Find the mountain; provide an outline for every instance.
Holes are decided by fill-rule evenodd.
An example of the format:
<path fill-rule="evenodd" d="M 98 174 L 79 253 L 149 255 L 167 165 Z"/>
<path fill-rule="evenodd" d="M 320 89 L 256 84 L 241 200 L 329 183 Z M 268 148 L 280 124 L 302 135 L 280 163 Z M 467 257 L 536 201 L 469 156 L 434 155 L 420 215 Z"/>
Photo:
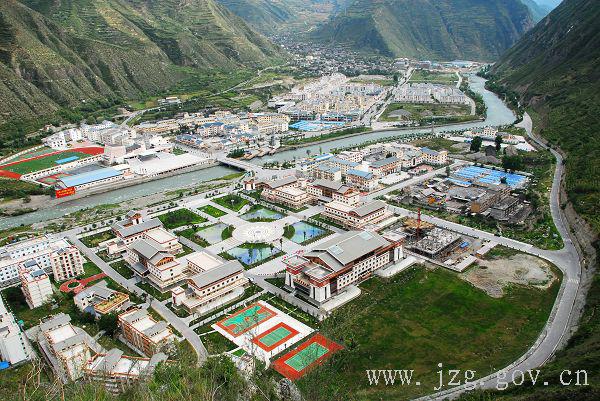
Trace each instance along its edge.
<path fill-rule="evenodd" d="M 129 99 L 166 90 L 195 73 L 211 69 L 255 68 L 269 64 L 282 56 L 281 50 L 265 38 L 248 27 L 240 18 L 213 0 L 20 0 L 3 0 L 0 4 L 0 80 L 0 124 L 15 118 L 27 118 L 50 114 L 64 107 L 78 107 L 84 102 L 115 98 Z"/>
<path fill-rule="evenodd" d="M 538 22 L 546 16 L 554 8 L 546 5 L 540 4 L 534 0 L 521 0 L 522 3 L 528 7 L 531 13 L 534 22 Z"/>
<path fill-rule="evenodd" d="M 523 387 L 513 386 L 506 391 L 480 397 L 474 396 L 472 400 L 501 399 L 506 401 L 581 400 L 600 400 L 600 387 L 597 379 L 600 366 L 600 270 L 598 265 L 600 224 L 600 184 L 598 178 L 600 170 L 600 70 L 597 65 L 600 58 L 600 3 L 596 0 L 565 0 L 541 22 L 518 41 L 499 61 L 492 70 L 492 79 L 498 84 L 517 92 L 533 119 L 542 136 L 566 154 L 566 190 L 569 202 L 561 205 L 574 222 L 572 232 L 583 242 L 585 267 L 582 274 L 583 294 L 589 285 L 585 306 L 576 331 L 565 348 L 543 367 L 538 381 L 549 386 L 528 385 Z M 590 372 L 589 385 L 578 387 L 561 385 L 556 378 L 564 371 L 574 366 L 581 372 Z M 573 216 L 571 207 L 592 226 L 590 231 L 582 220 Z"/>
<path fill-rule="evenodd" d="M 597 132 L 600 125 L 600 70 L 597 65 L 600 58 L 600 3 L 596 0 L 565 0 L 501 58 L 492 71 L 498 82 L 518 92 L 521 96 L 523 103 L 541 116 L 544 136 L 567 153 L 567 191 L 577 211 L 586 216 L 600 230 L 600 217 L 597 212 L 597 207 L 600 203 L 600 186 L 597 179 L 600 168 L 600 137 Z"/>
<path fill-rule="evenodd" d="M 495 60 L 505 50 L 517 41 L 521 35 L 534 25 L 528 8 L 519 0 L 355 0 L 344 11 L 338 13 L 315 33 L 315 37 L 324 42 L 342 45 L 348 45 L 356 49 L 380 53 L 385 55 L 449 60 L 458 58 L 487 61 Z"/>
<path fill-rule="evenodd" d="M 217 0 L 239 16 L 256 29 L 265 34 L 272 34 L 285 31 L 303 32 L 312 30 L 352 0 Z"/>

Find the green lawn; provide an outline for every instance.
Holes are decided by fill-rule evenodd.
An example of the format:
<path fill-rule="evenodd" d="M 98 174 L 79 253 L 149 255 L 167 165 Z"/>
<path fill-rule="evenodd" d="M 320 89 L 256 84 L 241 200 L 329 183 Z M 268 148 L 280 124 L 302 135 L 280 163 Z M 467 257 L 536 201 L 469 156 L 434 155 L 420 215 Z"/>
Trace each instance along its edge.
<path fill-rule="evenodd" d="M 236 195 L 230 194 L 228 195 L 214 199 L 212 201 L 224 207 L 232 210 L 237 212 L 238 211 L 247 204 L 250 203 L 246 200 Z"/>
<path fill-rule="evenodd" d="M 134 277 L 134 273 L 129 266 L 129 264 L 123 260 L 120 260 L 109 265 L 121 275 L 127 279 Z"/>
<path fill-rule="evenodd" d="M 454 83 L 458 82 L 458 77 L 453 73 L 444 73 L 436 72 L 425 70 L 415 70 L 412 74 L 409 82 L 422 82 L 439 83 L 452 85 Z"/>
<path fill-rule="evenodd" d="M 98 246 L 102 242 L 115 238 L 114 233 L 110 230 L 87 236 L 80 239 L 83 244 L 90 248 L 94 248 Z"/>
<path fill-rule="evenodd" d="M 344 228 L 341 224 L 326 217 L 320 213 L 314 216 L 310 217 L 316 221 L 327 224 L 328 225 L 342 229 L 344 229 Z"/>
<path fill-rule="evenodd" d="M 438 384 L 438 362 L 450 369 L 473 369 L 480 377 L 505 366 L 523 354 L 534 342 L 546 322 L 559 287 L 557 282 L 547 291 L 515 286 L 511 287 L 503 298 L 494 299 L 459 278 L 456 274 L 440 268 L 432 271 L 417 266 L 389 280 L 373 278 L 361 284 L 363 294 L 357 299 L 339 309 L 321 324 L 322 334 L 346 347 L 330 362 L 316 369 L 298 382 L 306 398 L 315 400 L 344 399 L 375 400 L 408 399 L 434 392 L 432 388 Z M 422 386 L 369 386 L 365 369 L 414 369 L 413 382 L 419 380 Z"/>
<path fill-rule="evenodd" d="M 57 166 L 56 161 L 74 156 L 76 156 L 83 159 L 91 156 L 82 152 L 66 151 L 58 154 L 46 156 L 41 158 L 27 161 L 2 168 L 4 170 L 10 171 L 22 175 L 56 166 Z"/>
<path fill-rule="evenodd" d="M 177 235 L 184 237 L 203 247 L 207 247 L 211 245 L 207 242 L 207 241 L 200 237 L 196 235 L 197 231 L 193 228 L 187 228 L 187 229 L 176 232 Z"/>
<path fill-rule="evenodd" d="M 162 293 L 150 284 L 148 283 L 138 283 L 135 285 L 142 289 L 149 294 L 149 295 L 158 300 L 163 301 L 170 298 L 171 294 L 170 291 L 166 292 L 167 293 Z"/>
<path fill-rule="evenodd" d="M 210 355 L 215 355 L 235 349 L 237 346 L 231 341 L 226 338 L 221 334 L 217 332 L 215 332 L 202 336 L 201 339 L 207 350 Z"/>
<path fill-rule="evenodd" d="M 187 246 L 182 244 L 182 248 L 183 248 L 182 252 L 181 252 L 175 256 L 178 258 L 179 258 L 192 253 L 194 252 L 194 250 Z"/>
<path fill-rule="evenodd" d="M 206 205 L 198 209 L 198 210 L 207 214 L 213 217 L 218 218 L 223 216 L 227 214 L 227 213 L 215 207 L 210 205 Z"/>
<path fill-rule="evenodd" d="M 81 279 L 90 277 L 103 272 L 102 271 L 95 263 L 94 263 L 90 261 L 86 261 L 83 265 L 84 269 L 84 274 L 78 277 L 79 278 Z"/>
<path fill-rule="evenodd" d="M 167 229 L 172 229 L 177 228 L 183 226 L 203 223 L 207 221 L 205 218 L 187 209 L 180 209 L 161 215 L 158 217 Z"/>

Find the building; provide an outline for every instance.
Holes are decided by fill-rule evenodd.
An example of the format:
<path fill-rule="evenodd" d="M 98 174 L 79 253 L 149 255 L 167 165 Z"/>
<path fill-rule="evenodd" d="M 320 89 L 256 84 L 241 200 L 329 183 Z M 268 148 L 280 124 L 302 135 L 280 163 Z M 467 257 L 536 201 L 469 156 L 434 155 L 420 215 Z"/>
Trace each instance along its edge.
<path fill-rule="evenodd" d="M 318 179 L 307 186 L 307 191 L 317 202 L 324 203 L 330 202 L 334 199 L 334 194 L 337 194 L 336 198 L 347 200 L 347 197 L 358 196 L 358 193 L 339 181 L 334 181 L 322 179 Z"/>
<path fill-rule="evenodd" d="M 178 237 L 172 234 L 163 228 L 159 227 L 148 231 L 144 232 L 144 238 L 153 241 L 157 243 L 165 250 L 173 255 L 177 255 L 183 252 L 183 245 L 179 242 Z"/>
<path fill-rule="evenodd" d="M 75 247 L 71 245 L 71 246 L 61 248 L 55 251 L 50 255 L 51 261 L 52 271 L 54 275 L 54 278 L 58 283 L 78 276 L 84 274 L 83 258 L 79 250 Z"/>
<path fill-rule="evenodd" d="M 126 251 L 126 247 L 138 240 L 143 238 L 146 232 L 157 228 L 162 227 L 162 222 L 156 218 L 146 220 L 139 211 L 129 211 L 125 217 L 125 219 L 112 225 L 112 230 L 116 237 L 116 239 L 108 243 L 107 244 L 108 254 L 111 255 L 117 253 Z"/>
<path fill-rule="evenodd" d="M 236 260 L 228 262 L 223 263 L 218 266 L 196 273 L 187 280 L 188 288 L 187 292 L 182 293 L 180 288 L 173 290 L 172 296 L 174 305 L 179 306 L 183 305 L 189 312 L 201 308 L 205 308 L 210 304 L 216 304 L 221 300 L 230 300 L 233 293 L 239 289 L 238 296 L 243 293 L 243 287 L 249 282 L 244 276 L 244 267 Z"/>
<path fill-rule="evenodd" d="M 22 291 L 29 306 L 32 309 L 39 307 L 51 300 L 53 295 L 52 286 L 48 274 L 33 260 L 29 260 L 23 264 L 19 275 L 22 287 Z"/>
<path fill-rule="evenodd" d="M 296 209 L 300 209 L 311 202 L 312 198 L 305 190 L 301 189 L 299 180 L 293 176 L 289 176 L 278 180 L 263 182 L 261 185 L 262 188 L 261 197 L 270 202 L 282 204 L 282 205 Z"/>
<path fill-rule="evenodd" d="M 421 148 L 422 154 L 422 159 L 424 163 L 432 165 L 444 165 L 448 163 L 448 153 L 446 150 L 438 151 L 425 147 Z"/>
<path fill-rule="evenodd" d="M 332 181 L 341 181 L 342 177 L 341 168 L 337 167 L 325 165 L 319 165 L 314 171 L 313 177 L 316 179 L 320 179 Z"/>
<path fill-rule="evenodd" d="M 318 305 L 328 300 L 348 286 L 362 281 L 370 277 L 375 270 L 395 262 L 404 257 L 401 242 L 391 242 L 373 232 L 363 231 L 349 231 L 334 239 L 315 246 L 312 251 L 306 253 L 302 256 L 293 256 L 284 261 L 286 268 L 286 278 L 285 285 L 302 294 L 314 303 Z"/>
<path fill-rule="evenodd" d="M 360 195 L 358 191 L 354 189 L 348 189 L 343 193 L 339 192 L 333 193 L 333 200 L 324 205 L 323 216 L 351 229 L 361 229 L 369 225 L 375 224 L 383 220 L 389 216 L 387 206 L 384 202 L 377 200 L 364 203 L 360 202 Z"/>
<path fill-rule="evenodd" d="M 74 302 L 80 311 L 89 313 L 99 318 L 103 315 L 118 312 L 127 309 L 127 306 L 131 305 L 128 294 L 113 290 L 107 287 L 105 281 L 101 281 L 91 286 L 86 288 L 74 296 Z"/>
<path fill-rule="evenodd" d="M 25 361 L 31 358 L 33 354 L 33 351 L 29 342 L 19 326 L 16 322 L 14 316 L 6 308 L 1 297 L 0 298 L 0 360 L 10 363 L 12 365 Z"/>
<path fill-rule="evenodd" d="M 48 274 L 52 273 L 51 255 L 56 250 L 70 246 L 68 242 L 63 238 L 56 238 L 49 236 L 43 236 L 35 238 L 21 241 L 0 247 L 0 288 L 8 287 L 20 282 L 19 272 L 24 263 L 30 261 L 34 262 Z"/>
<path fill-rule="evenodd" d="M 97 186 L 118 181 L 123 179 L 123 172 L 111 167 L 107 167 L 78 174 L 62 177 L 58 179 L 55 185 L 57 189 L 73 188 L 77 191 L 88 189 Z"/>
<path fill-rule="evenodd" d="M 327 161 L 327 164 L 331 166 L 339 168 L 341 170 L 341 174 L 344 178 L 347 175 L 348 171 L 352 169 L 356 169 L 360 164 L 359 163 L 346 160 L 335 157 L 333 157 Z"/>
<path fill-rule="evenodd" d="M 185 273 L 185 266 L 180 263 L 170 251 L 157 242 L 151 239 L 144 238 L 132 243 L 127 249 L 127 253 L 125 259 L 131 266 L 134 272 L 140 277 L 145 278 L 161 292 L 165 292 L 171 287 L 176 285 L 186 278 Z"/>
<path fill-rule="evenodd" d="M 151 377 L 155 369 L 158 364 L 167 360 L 167 356 L 162 353 L 158 353 L 149 358 L 144 358 L 125 356 L 121 350 L 115 348 L 105 353 L 97 354 L 85 363 L 84 372 L 86 380 L 104 385 L 108 392 L 116 395 L 122 393 L 131 386 L 147 379 Z"/>
<path fill-rule="evenodd" d="M 42 353 L 60 379 L 65 383 L 78 380 L 83 376 L 85 363 L 91 358 L 93 349 L 91 347 L 93 340 L 89 335 L 82 330 L 70 324 L 70 317 L 65 314 L 61 313 L 45 319 L 37 326 L 27 332 L 38 341 Z"/>
<path fill-rule="evenodd" d="M 353 169 L 348 171 L 346 178 L 346 184 L 361 191 L 370 192 L 376 189 L 379 185 L 378 179 L 374 175 L 372 172 L 367 172 Z"/>
<path fill-rule="evenodd" d="M 378 177 L 382 177 L 395 172 L 400 168 L 402 163 L 399 158 L 395 156 L 392 156 L 387 158 L 375 161 L 370 163 L 369 167 L 369 171 L 373 173 L 374 176 Z"/>
<path fill-rule="evenodd" d="M 436 227 L 429 231 L 425 237 L 411 245 L 411 251 L 432 259 L 442 258 L 448 255 L 457 248 L 463 241 L 461 236 L 455 233 Z"/>
<path fill-rule="evenodd" d="M 160 352 L 166 352 L 170 351 L 174 340 L 174 336 L 167 323 L 163 321 L 158 322 L 153 319 L 145 309 L 133 309 L 123 313 L 118 316 L 118 323 L 123 335 L 127 342 L 145 355 L 149 357 Z"/>

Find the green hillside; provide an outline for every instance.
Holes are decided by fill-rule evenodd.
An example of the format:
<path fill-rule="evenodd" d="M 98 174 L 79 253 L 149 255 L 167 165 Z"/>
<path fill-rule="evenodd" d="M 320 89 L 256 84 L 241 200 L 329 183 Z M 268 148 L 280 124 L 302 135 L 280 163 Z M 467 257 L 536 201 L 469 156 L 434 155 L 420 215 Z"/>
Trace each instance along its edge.
<path fill-rule="evenodd" d="M 268 34 L 291 31 L 300 33 L 312 30 L 318 25 L 324 22 L 342 6 L 352 0 L 217 0 L 222 4 L 228 8 L 247 22 L 254 28 L 263 33 Z"/>
<path fill-rule="evenodd" d="M 315 33 L 315 37 L 322 41 L 337 44 L 347 44 L 359 50 L 372 51 L 391 56 L 399 56 L 448 60 L 455 58 L 492 61 L 519 39 L 522 34 L 533 26 L 531 15 L 527 7 L 519 0 L 448 0 L 444 1 L 432 0 L 357 0 L 347 7 L 345 11 L 339 13 Z"/>
<path fill-rule="evenodd" d="M 592 225 L 596 234 L 600 233 L 600 186 L 598 182 L 600 147 L 600 71 L 597 64 L 600 59 L 600 3 L 596 0 L 564 0 L 546 19 L 527 34 L 509 51 L 500 60 L 492 71 L 496 83 L 517 92 L 541 129 L 541 135 L 566 153 L 566 187 L 569 199 L 576 211 Z M 596 239 L 596 259 L 591 255 L 586 255 L 586 263 L 597 269 L 587 296 L 585 309 L 577 330 L 566 348 L 558 353 L 556 358 L 542 369 L 537 386 L 526 385 L 501 392 L 477 393 L 463 397 L 463 401 L 484 400 L 600 400 L 599 372 L 600 372 L 600 279 L 597 255 L 600 248 Z M 563 386 L 559 381 L 560 374 L 564 369 L 588 371 L 588 386 Z M 549 386 L 540 386 L 544 381 L 548 381 Z"/>
<path fill-rule="evenodd" d="M 600 3 L 594 0 L 566 0 L 501 58 L 492 71 L 498 82 L 511 88 L 521 94 L 523 103 L 541 117 L 542 135 L 567 153 L 567 191 L 577 211 L 584 216 L 600 231 L 600 218 L 597 207 L 600 203 L 600 188 L 597 177 L 600 167 L 600 160 L 596 156 L 600 155 L 600 137 L 597 132 L 600 125 L 600 70 L 597 65 L 600 58 L 600 30 L 598 24 L 600 17 Z"/>
<path fill-rule="evenodd" d="M 5 0 L 0 3 L 0 96 L 4 100 L 0 105 L 0 126 L 8 121 L 20 120 L 52 115 L 62 108 L 79 108 L 112 99 L 134 99 L 164 91 L 199 72 L 217 68 L 223 70 L 262 67 L 282 58 L 281 50 L 250 28 L 229 10 L 212 0 L 79 0 L 57 1 L 35 0 Z"/>
<path fill-rule="evenodd" d="M 528 7 L 531 13 L 534 22 L 538 22 L 544 18 L 551 11 L 550 7 L 538 4 L 535 0 L 521 0 L 522 3 Z"/>

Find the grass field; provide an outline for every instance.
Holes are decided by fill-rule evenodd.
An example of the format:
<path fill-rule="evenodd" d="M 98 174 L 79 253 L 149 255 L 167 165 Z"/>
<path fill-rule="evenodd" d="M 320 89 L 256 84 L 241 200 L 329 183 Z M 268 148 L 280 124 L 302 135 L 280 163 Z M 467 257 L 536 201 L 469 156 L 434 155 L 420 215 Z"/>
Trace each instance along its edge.
<path fill-rule="evenodd" d="M 218 218 L 223 216 L 227 214 L 227 213 L 215 207 L 210 205 L 206 205 L 198 209 L 198 210 L 207 214 L 213 217 Z"/>
<path fill-rule="evenodd" d="M 230 194 L 219 198 L 213 199 L 213 203 L 214 202 L 222 206 L 231 210 L 238 211 L 244 206 L 249 203 L 247 200 L 235 195 Z"/>
<path fill-rule="evenodd" d="M 81 238 L 81 242 L 85 245 L 90 248 L 94 248 L 98 246 L 102 242 L 115 238 L 114 233 L 110 230 L 91 235 Z"/>
<path fill-rule="evenodd" d="M 491 371 L 505 366 L 523 354 L 535 340 L 546 322 L 559 286 L 556 282 L 548 292 L 514 285 L 503 298 L 494 299 L 462 280 L 455 274 L 443 269 L 429 270 L 417 266 L 389 280 L 374 278 L 360 285 L 363 293 L 358 299 L 334 312 L 332 316 L 322 323 L 321 333 L 345 347 L 331 362 L 317 369 L 298 382 L 305 398 L 315 400 L 340 400 L 353 399 L 368 400 L 407 399 L 433 392 L 433 387 L 437 385 L 438 362 L 451 369 L 471 369 L 476 371 L 478 377 L 485 376 Z M 414 369 L 413 381 L 419 380 L 422 386 L 369 386 L 365 369 Z"/>
<path fill-rule="evenodd" d="M 158 216 L 158 217 L 167 229 L 172 229 L 188 225 L 198 224 L 206 222 L 208 220 L 203 217 L 187 209 L 180 209 Z"/>
<path fill-rule="evenodd" d="M 386 109 L 381 117 L 381 121 L 395 122 L 404 119 L 417 121 L 434 116 L 439 117 L 449 117 L 468 116 L 470 113 L 470 107 L 466 105 L 446 104 L 433 103 L 431 104 L 399 103 L 391 103 Z M 401 118 L 393 115 L 394 112 L 398 112 L 399 110 L 405 112 L 405 116 Z"/>
<path fill-rule="evenodd" d="M 426 70 L 415 70 L 412 74 L 409 82 L 426 82 L 431 83 L 452 84 L 458 82 L 458 77 L 453 73 L 446 73 L 434 72 Z"/>

